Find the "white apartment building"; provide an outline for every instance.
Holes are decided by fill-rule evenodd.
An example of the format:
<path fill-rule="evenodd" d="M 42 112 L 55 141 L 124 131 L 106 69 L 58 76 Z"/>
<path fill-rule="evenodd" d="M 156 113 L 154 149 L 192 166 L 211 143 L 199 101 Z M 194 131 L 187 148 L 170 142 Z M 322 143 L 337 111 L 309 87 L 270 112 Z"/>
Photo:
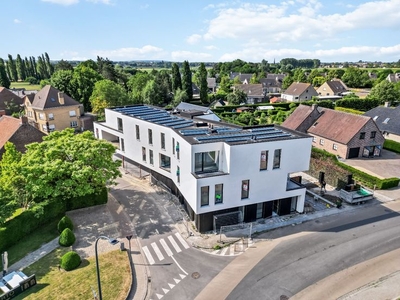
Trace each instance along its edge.
<path fill-rule="evenodd" d="M 296 211 L 302 213 L 304 208 L 305 194 L 306 188 L 290 178 L 291 173 L 308 170 L 311 150 L 312 138 L 308 135 L 271 125 L 242 127 L 221 122 L 202 119 L 198 115 L 189 117 L 170 113 L 165 110 L 143 105 L 121 107 L 105 109 L 106 121 L 94 123 L 95 137 L 119 143 L 117 153 L 133 161 L 169 187 L 184 205 L 199 231 L 203 232 L 212 230 L 221 225 L 231 222 L 243 221 L 247 222 L 276 215 L 285 215 Z M 231 220 L 221 216 L 231 214 Z"/>

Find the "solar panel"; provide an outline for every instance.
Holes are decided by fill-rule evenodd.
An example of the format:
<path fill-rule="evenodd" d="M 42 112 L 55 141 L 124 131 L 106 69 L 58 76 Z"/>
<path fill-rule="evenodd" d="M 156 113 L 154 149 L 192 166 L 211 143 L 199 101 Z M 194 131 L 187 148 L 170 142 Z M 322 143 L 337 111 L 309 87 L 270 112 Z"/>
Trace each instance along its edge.
<path fill-rule="evenodd" d="M 277 130 L 273 127 L 259 127 L 261 128 L 255 128 L 249 130 L 252 132 L 264 131 Z"/>
<path fill-rule="evenodd" d="M 217 131 L 217 133 L 232 133 L 241 131 L 241 129 L 229 128 L 215 128 L 217 129 L 213 129 Z"/>
<path fill-rule="evenodd" d="M 199 130 L 195 129 L 191 129 L 193 130 L 187 129 L 189 130 L 181 130 L 180 133 L 185 136 L 196 135 L 203 135 L 208 133 L 208 129 Z"/>
<path fill-rule="evenodd" d="M 291 134 L 285 133 L 280 133 L 282 134 L 261 135 L 256 137 L 256 139 L 268 139 L 273 138 L 286 137 L 291 136 Z"/>
<path fill-rule="evenodd" d="M 171 126 L 172 128 L 177 129 L 186 127 L 194 125 L 193 124 L 193 122 L 191 121 L 186 122 L 188 123 L 178 124 L 180 125 L 175 125 Z"/>
<path fill-rule="evenodd" d="M 148 115 L 142 116 L 140 116 L 140 118 L 145 120 L 147 121 L 151 121 L 155 120 L 160 119 L 170 118 L 170 115 L 168 114 L 162 113 L 159 113 L 155 114 Z"/>
<path fill-rule="evenodd" d="M 247 138 L 253 136 L 253 134 L 249 133 L 247 134 L 229 135 L 217 135 L 205 136 L 197 137 L 195 138 L 199 141 L 207 141 L 223 139 L 232 138 L 240 137 L 242 138 L 246 137 Z"/>

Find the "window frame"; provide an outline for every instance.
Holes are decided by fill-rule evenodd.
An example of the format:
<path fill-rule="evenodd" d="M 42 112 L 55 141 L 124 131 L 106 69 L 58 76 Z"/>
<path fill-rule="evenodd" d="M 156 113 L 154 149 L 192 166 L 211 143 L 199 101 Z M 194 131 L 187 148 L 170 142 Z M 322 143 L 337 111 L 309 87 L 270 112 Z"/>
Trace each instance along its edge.
<path fill-rule="evenodd" d="M 154 167 L 154 161 L 153 150 L 151 149 L 149 149 L 149 161 L 150 165 L 153 165 Z"/>
<path fill-rule="evenodd" d="M 149 128 L 148 131 L 148 141 L 149 145 L 153 145 L 153 140 L 152 129 Z"/>
<path fill-rule="evenodd" d="M 267 170 L 268 168 L 268 159 L 269 151 L 267 150 L 262 150 L 260 154 L 260 171 Z M 263 161 L 264 163 L 265 161 L 265 167 L 264 165 Z M 264 154 L 264 159 L 263 157 Z"/>
<path fill-rule="evenodd" d="M 376 131 L 371 131 L 370 135 L 370 139 L 372 139 L 376 138 Z"/>
<path fill-rule="evenodd" d="M 69 110 L 69 116 L 72 117 L 76 117 L 76 111 L 75 110 L 71 110 L 70 112 Z"/>
<path fill-rule="evenodd" d="M 360 138 L 360 140 L 364 140 L 366 135 L 366 133 L 364 132 L 360 132 L 359 140 Z"/>
<path fill-rule="evenodd" d="M 161 149 L 166 150 L 165 139 L 165 133 L 160 132 L 162 133 L 160 133 L 161 145 Z"/>
<path fill-rule="evenodd" d="M 159 167 L 164 170 L 168 172 L 171 172 L 171 157 L 161 153 L 160 154 Z M 162 163 L 165 162 L 165 158 L 163 161 L 163 157 L 168 158 L 169 160 L 169 165 L 163 166 Z"/>
<path fill-rule="evenodd" d="M 215 203 L 213 204 L 223 204 L 223 183 L 219 183 L 221 184 L 215 184 L 214 197 Z M 217 187 L 220 187 L 220 193 L 218 196 L 217 191 Z"/>
<path fill-rule="evenodd" d="M 200 203 L 201 207 L 208 206 L 209 206 L 209 186 L 202 186 L 200 192 L 201 196 Z"/>
<path fill-rule="evenodd" d="M 281 159 L 282 153 L 282 149 L 275 149 L 274 152 L 273 164 L 273 168 L 274 170 L 276 169 L 280 169 L 281 165 Z M 278 156 L 276 155 L 279 154 Z"/>
<path fill-rule="evenodd" d="M 123 131 L 123 122 L 122 118 L 117 118 L 117 127 L 118 131 L 124 132 Z"/>
<path fill-rule="evenodd" d="M 248 199 L 249 197 L 249 188 L 250 180 L 248 179 L 246 180 L 242 180 L 241 189 L 241 199 Z"/>
<path fill-rule="evenodd" d="M 135 127 L 136 140 L 140 140 L 140 128 L 138 124 L 136 124 Z"/>
<path fill-rule="evenodd" d="M 142 161 L 147 162 L 147 156 L 146 153 L 147 155 L 146 148 L 142 146 Z"/>

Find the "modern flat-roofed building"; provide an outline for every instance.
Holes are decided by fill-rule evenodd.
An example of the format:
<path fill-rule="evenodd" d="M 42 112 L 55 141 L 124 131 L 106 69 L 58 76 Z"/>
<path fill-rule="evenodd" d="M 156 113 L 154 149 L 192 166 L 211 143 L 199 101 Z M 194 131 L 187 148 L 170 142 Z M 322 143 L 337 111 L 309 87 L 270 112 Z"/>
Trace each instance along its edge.
<path fill-rule="evenodd" d="M 153 107 L 140 105 L 105 109 L 105 122 L 94 122 L 94 131 L 97 138 L 109 140 L 119 145 L 117 153 L 132 161 L 171 189 L 184 205 L 199 231 L 203 232 L 215 229 L 230 222 L 251 221 L 276 215 L 285 215 L 295 211 L 303 213 L 306 188 L 291 179 L 291 173 L 308 170 L 309 166 L 312 139 L 308 135 L 273 125 L 245 127 L 205 119 L 200 116 L 186 117 Z M 223 218 L 230 214 L 230 220 Z"/>

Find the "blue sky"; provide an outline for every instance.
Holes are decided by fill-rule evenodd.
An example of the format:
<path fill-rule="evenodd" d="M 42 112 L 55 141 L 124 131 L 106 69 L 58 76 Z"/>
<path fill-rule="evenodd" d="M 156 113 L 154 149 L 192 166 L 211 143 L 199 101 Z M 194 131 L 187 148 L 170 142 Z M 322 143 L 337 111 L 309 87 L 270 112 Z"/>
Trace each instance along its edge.
<path fill-rule="evenodd" d="M 252 1 L 160 0 L 16 0 L 2 1 L 1 8 L 3 13 L 0 19 L 1 28 L 6 29 L 3 33 L 3 42 L 0 48 L 0 57 L 6 59 L 8 55 L 37 56 L 47 51 L 51 59 L 81 60 L 94 59 L 98 56 L 106 57 L 113 61 L 142 60 L 191 61 L 217 62 L 238 59 L 253 62 L 259 62 L 264 59 L 270 62 L 289 57 L 300 58 L 316 58 L 324 62 L 341 61 L 376 61 L 391 62 L 400 60 L 400 0 L 349 0 L 345 1 L 323 0 Z"/>

